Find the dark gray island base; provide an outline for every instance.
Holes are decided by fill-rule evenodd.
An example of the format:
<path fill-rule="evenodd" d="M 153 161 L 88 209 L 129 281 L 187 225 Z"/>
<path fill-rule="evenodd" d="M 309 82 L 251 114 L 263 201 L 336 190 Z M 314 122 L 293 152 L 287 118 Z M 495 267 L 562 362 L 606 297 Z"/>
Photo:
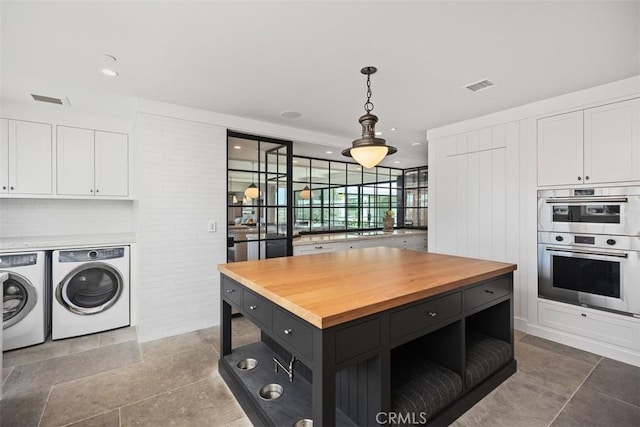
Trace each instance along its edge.
<path fill-rule="evenodd" d="M 446 425 L 454 421 L 516 371 L 513 335 L 513 264 L 511 269 L 497 269 L 494 274 L 482 274 L 480 280 L 457 281 L 453 286 L 440 286 L 428 296 L 419 295 L 411 301 L 348 320 L 333 320 L 331 325 L 320 327 L 294 313 L 296 306 L 282 307 L 290 303 L 269 292 L 270 281 L 266 280 L 264 290 L 245 277 L 221 268 L 221 353 L 218 370 L 254 425 L 277 426 L 311 425 L 296 422 L 312 419 L 315 426 L 352 425 L 368 426 L 401 424 Z M 231 307 L 239 311 L 261 329 L 263 341 L 232 349 Z M 268 387 L 261 396 L 261 388 L 271 383 L 277 386 Z M 293 381 L 286 371 L 293 365 Z M 279 362 L 277 373 L 274 358 Z"/>

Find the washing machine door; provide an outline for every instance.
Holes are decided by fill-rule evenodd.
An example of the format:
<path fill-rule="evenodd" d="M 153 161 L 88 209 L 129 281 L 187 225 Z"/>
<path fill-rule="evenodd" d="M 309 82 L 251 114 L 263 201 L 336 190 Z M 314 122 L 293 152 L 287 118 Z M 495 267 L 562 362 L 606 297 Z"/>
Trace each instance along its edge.
<path fill-rule="evenodd" d="M 13 272 L 9 272 L 9 278 L 3 283 L 3 329 L 7 329 L 19 322 L 31 312 L 36 305 L 38 297 L 36 289 L 30 281 L 23 276 Z"/>
<path fill-rule="evenodd" d="M 107 310 L 117 302 L 123 290 L 123 280 L 122 275 L 115 267 L 99 262 L 84 264 L 70 272 L 56 288 L 56 298 L 60 304 L 73 313 L 85 315 L 97 314 Z"/>

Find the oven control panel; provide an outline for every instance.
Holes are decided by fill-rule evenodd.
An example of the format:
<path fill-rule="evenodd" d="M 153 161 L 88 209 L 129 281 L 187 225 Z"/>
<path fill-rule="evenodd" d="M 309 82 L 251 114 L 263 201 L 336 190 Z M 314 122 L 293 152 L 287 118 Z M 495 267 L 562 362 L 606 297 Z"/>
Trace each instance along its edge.
<path fill-rule="evenodd" d="M 570 233 L 546 232 L 538 232 L 538 243 L 559 246 L 592 247 L 597 248 L 625 250 L 640 250 L 640 237 L 636 236 L 617 236 L 592 234 Z"/>

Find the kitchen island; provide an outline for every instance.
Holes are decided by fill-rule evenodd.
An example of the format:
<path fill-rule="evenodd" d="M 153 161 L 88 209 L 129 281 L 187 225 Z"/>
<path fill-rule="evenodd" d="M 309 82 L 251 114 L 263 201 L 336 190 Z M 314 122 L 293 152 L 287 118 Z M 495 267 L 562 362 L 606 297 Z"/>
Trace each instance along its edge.
<path fill-rule="evenodd" d="M 394 412 L 408 413 L 413 408 L 414 420 L 440 424 L 451 422 L 517 370 L 513 354 L 513 332 L 512 273 L 517 267 L 511 264 L 383 247 L 376 247 L 331 253 L 224 264 L 218 267 L 221 274 L 221 338 L 219 371 L 253 422 L 264 425 L 292 425 L 301 418 L 313 419 L 315 426 L 388 424 Z M 262 330 L 263 342 L 232 348 L 231 313 L 232 306 L 244 314 Z M 448 390 L 432 389 L 434 375 L 449 379 L 452 385 Z M 433 404 L 420 404 L 422 394 L 450 397 Z"/>

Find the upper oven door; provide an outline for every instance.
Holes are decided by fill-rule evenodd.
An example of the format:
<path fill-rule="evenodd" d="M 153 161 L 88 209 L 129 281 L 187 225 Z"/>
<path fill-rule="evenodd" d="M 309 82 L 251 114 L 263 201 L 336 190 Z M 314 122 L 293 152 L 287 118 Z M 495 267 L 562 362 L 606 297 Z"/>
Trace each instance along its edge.
<path fill-rule="evenodd" d="M 538 205 L 538 231 L 602 234 L 617 235 L 637 235 L 640 231 L 640 194 L 625 194 L 563 195 L 553 194 L 553 190 L 539 192 Z M 629 187 L 617 190 L 625 190 L 636 187 Z M 552 192 L 549 196 L 544 193 Z M 604 189 L 598 189 L 602 193 Z"/>

